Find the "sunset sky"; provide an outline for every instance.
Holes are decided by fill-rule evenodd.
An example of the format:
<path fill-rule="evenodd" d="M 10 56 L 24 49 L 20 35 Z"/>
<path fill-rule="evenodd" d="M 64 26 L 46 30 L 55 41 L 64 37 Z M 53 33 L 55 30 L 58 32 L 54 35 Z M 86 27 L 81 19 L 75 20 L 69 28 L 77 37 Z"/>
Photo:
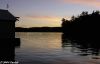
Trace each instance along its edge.
<path fill-rule="evenodd" d="M 76 15 L 80 14 L 83 11 L 88 11 L 90 13 L 94 10 L 100 10 L 100 0 L 0 0 L 0 9 L 7 9 L 6 6 L 8 2 L 9 6 L 8 10 L 14 15 L 20 17 L 19 21 L 17 23 L 16 21 L 16 26 L 19 27 L 47 27 L 45 26 L 52 27 L 59 27 L 61 24 L 61 19 L 63 18 L 70 19 L 72 15 L 78 16 Z"/>

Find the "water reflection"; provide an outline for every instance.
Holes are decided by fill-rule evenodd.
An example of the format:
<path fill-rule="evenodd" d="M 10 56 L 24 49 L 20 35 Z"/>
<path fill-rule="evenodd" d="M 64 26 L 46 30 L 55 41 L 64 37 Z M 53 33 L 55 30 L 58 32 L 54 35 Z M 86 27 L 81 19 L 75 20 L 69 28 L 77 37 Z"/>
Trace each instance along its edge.
<path fill-rule="evenodd" d="M 17 42 L 18 43 L 18 39 L 17 40 L 16 39 L 0 39 L 1 42 L 0 42 L 0 64 L 2 64 L 1 62 L 15 62 L 15 48 L 17 46 L 19 47 L 19 45 L 18 44 L 15 44 Z M 4 64 L 4 63 L 3 64 Z M 9 63 L 10 64 L 10 63 Z"/>
<path fill-rule="evenodd" d="M 94 41 L 96 42 L 92 42 L 92 39 L 91 42 L 87 41 L 89 42 L 82 40 L 83 41 L 79 40 L 81 41 L 78 40 L 70 39 L 66 36 L 63 34 L 62 35 L 62 47 L 65 48 L 69 46 L 72 47 L 72 52 L 79 54 L 77 55 L 86 56 L 90 55 L 95 56 L 99 56 L 100 54 L 100 44 L 98 40 L 98 42 Z"/>

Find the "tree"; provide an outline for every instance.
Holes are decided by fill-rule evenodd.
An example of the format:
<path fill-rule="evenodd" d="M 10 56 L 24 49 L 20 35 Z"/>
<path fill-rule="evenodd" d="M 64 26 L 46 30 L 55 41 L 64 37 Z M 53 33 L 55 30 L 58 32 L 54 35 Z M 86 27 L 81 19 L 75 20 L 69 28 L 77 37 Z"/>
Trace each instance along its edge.
<path fill-rule="evenodd" d="M 94 11 L 90 14 L 87 13 L 89 12 L 85 12 L 83 11 L 78 17 L 72 16 L 71 20 L 67 20 L 63 18 L 62 21 L 62 23 L 63 33 L 67 33 L 65 34 L 72 36 L 70 37 L 81 38 L 89 40 L 87 39 L 89 38 L 94 39 L 91 37 L 97 37 L 97 35 L 100 36 L 99 32 L 100 34 L 99 28 L 100 30 L 99 26 L 100 27 L 99 23 L 100 25 L 99 21 L 100 23 L 100 11 Z"/>

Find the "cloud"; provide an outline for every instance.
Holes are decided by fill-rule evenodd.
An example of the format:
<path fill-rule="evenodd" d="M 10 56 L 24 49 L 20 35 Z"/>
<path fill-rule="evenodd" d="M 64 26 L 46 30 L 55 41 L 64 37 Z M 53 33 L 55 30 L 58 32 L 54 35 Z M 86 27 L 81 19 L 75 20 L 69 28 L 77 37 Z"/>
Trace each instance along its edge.
<path fill-rule="evenodd" d="M 100 7 L 100 0 L 59 0 L 62 1 L 63 3 L 67 3 L 76 4 L 83 5 L 95 7 Z"/>
<path fill-rule="evenodd" d="M 58 22 L 62 20 L 62 18 L 66 18 L 66 19 L 70 20 L 70 16 L 65 16 L 67 17 L 63 16 L 64 17 L 56 16 L 50 16 L 38 15 L 27 15 L 26 18 L 38 21 L 49 21 Z"/>
<path fill-rule="evenodd" d="M 44 16 L 40 15 L 28 15 L 25 17 L 34 21 L 50 21 L 57 22 L 61 21 L 61 17 L 52 16 L 48 16 L 42 15 Z"/>
<path fill-rule="evenodd" d="M 58 17 L 51 16 L 47 16 L 35 15 L 29 15 L 26 17 L 32 18 L 41 19 L 45 19 L 43 18 L 48 19 L 56 18 Z"/>

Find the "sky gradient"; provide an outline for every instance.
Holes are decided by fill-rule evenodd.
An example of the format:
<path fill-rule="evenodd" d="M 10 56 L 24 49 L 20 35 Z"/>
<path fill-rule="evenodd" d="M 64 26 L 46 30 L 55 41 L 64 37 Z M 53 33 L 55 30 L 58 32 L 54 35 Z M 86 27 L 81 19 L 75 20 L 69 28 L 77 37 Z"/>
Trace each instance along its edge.
<path fill-rule="evenodd" d="M 72 15 L 78 16 L 76 15 L 80 14 L 83 11 L 88 11 L 90 13 L 94 10 L 100 10 L 100 0 L 0 0 L 0 9 L 7 9 L 6 6 L 8 2 L 9 6 L 8 10 L 14 15 L 20 17 L 19 21 L 17 22 L 16 23 L 16 27 L 48 27 L 46 26 L 51 27 L 57 27 L 61 26 L 61 19 L 63 18 L 70 19 Z"/>

